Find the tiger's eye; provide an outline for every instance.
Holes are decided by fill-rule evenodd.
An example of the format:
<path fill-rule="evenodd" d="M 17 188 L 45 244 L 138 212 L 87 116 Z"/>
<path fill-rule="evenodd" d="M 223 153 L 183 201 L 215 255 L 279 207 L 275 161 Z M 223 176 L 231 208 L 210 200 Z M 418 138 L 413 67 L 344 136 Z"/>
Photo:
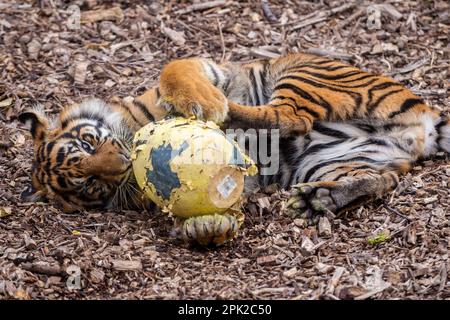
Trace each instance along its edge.
<path fill-rule="evenodd" d="M 84 141 L 83 140 L 81 144 L 83 148 L 86 152 L 91 153 L 94 151 L 94 148 L 88 143 Z"/>
<path fill-rule="evenodd" d="M 93 184 L 95 179 L 95 177 L 93 176 L 91 176 L 87 178 L 85 184 L 88 185 L 88 186 Z"/>

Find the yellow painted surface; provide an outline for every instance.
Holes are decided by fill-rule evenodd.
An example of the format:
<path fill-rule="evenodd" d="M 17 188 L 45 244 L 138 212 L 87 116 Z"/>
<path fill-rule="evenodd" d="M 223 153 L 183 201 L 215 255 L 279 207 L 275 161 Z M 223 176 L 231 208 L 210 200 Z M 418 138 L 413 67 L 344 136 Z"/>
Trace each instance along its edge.
<path fill-rule="evenodd" d="M 146 195 L 166 212 L 170 212 L 179 217 L 186 218 L 225 212 L 240 199 L 244 186 L 244 176 L 248 174 L 255 174 L 257 170 L 255 165 L 239 148 L 237 143 L 227 138 L 215 123 L 183 118 L 175 118 L 149 124 L 139 130 L 135 136 L 133 146 L 133 170 L 138 183 Z M 241 159 L 240 164 L 231 159 Z"/>

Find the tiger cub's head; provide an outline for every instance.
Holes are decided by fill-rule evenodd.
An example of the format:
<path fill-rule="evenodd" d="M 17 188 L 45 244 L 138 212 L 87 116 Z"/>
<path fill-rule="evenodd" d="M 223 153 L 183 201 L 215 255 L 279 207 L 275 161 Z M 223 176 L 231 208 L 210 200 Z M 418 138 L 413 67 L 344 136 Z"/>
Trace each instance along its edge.
<path fill-rule="evenodd" d="M 47 118 L 44 113 L 36 109 L 28 110 L 19 116 L 19 120 L 29 125 L 34 142 L 34 158 L 32 172 L 32 184 L 29 189 L 22 194 L 22 198 L 27 201 L 36 201 L 43 198 L 54 200 L 59 203 L 64 211 L 69 212 L 90 208 L 101 208 L 122 207 L 129 208 L 138 203 L 138 192 L 134 184 L 130 156 L 130 148 L 132 137 L 132 132 L 129 128 L 127 122 L 121 112 L 113 106 L 96 99 L 91 99 L 80 104 L 71 106 L 62 111 L 57 121 L 52 121 Z"/>

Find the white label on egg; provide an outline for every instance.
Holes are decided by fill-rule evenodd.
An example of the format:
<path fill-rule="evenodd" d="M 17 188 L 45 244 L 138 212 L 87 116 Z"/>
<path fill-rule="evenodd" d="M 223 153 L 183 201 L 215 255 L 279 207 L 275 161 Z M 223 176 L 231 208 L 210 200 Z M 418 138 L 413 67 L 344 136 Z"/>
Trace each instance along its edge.
<path fill-rule="evenodd" d="M 229 175 L 228 175 L 224 177 L 224 178 L 217 186 L 217 190 L 223 198 L 227 199 L 235 188 L 237 187 L 237 185 L 234 179 Z"/>

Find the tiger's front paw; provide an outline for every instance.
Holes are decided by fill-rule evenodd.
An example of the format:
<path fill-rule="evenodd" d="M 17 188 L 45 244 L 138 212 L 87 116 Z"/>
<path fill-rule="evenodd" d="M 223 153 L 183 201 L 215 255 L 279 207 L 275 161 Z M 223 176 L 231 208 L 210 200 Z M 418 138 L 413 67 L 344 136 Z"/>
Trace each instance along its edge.
<path fill-rule="evenodd" d="M 224 122 L 228 113 L 228 101 L 221 91 L 208 83 L 197 83 L 192 79 L 192 83 L 183 85 L 179 88 L 165 87 L 161 86 L 161 98 L 159 103 L 161 107 L 165 108 L 169 114 L 180 115 L 187 118 L 195 117 L 195 118 L 206 121 L 212 121 L 219 124 Z"/>
<path fill-rule="evenodd" d="M 287 214 L 293 218 L 301 218 L 306 220 L 308 225 L 314 225 L 318 223 L 320 217 L 328 213 L 334 214 L 339 209 L 331 194 L 333 189 L 337 186 L 330 182 L 319 183 L 304 183 L 298 184 L 292 187 L 291 196 L 286 204 Z"/>
<path fill-rule="evenodd" d="M 159 90 L 160 92 L 160 105 L 173 114 L 183 116 L 188 118 L 195 117 L 201 120 L 210 120 L 219 124 L 223 123 L 226 118 L 228 111 L 228 102 L 224 94 L 217 88 L 213 85 L 204 73 L 201 63 L 196 59 L 182 59 L 173 61 L 164 67 L 161 73 Z"/>

